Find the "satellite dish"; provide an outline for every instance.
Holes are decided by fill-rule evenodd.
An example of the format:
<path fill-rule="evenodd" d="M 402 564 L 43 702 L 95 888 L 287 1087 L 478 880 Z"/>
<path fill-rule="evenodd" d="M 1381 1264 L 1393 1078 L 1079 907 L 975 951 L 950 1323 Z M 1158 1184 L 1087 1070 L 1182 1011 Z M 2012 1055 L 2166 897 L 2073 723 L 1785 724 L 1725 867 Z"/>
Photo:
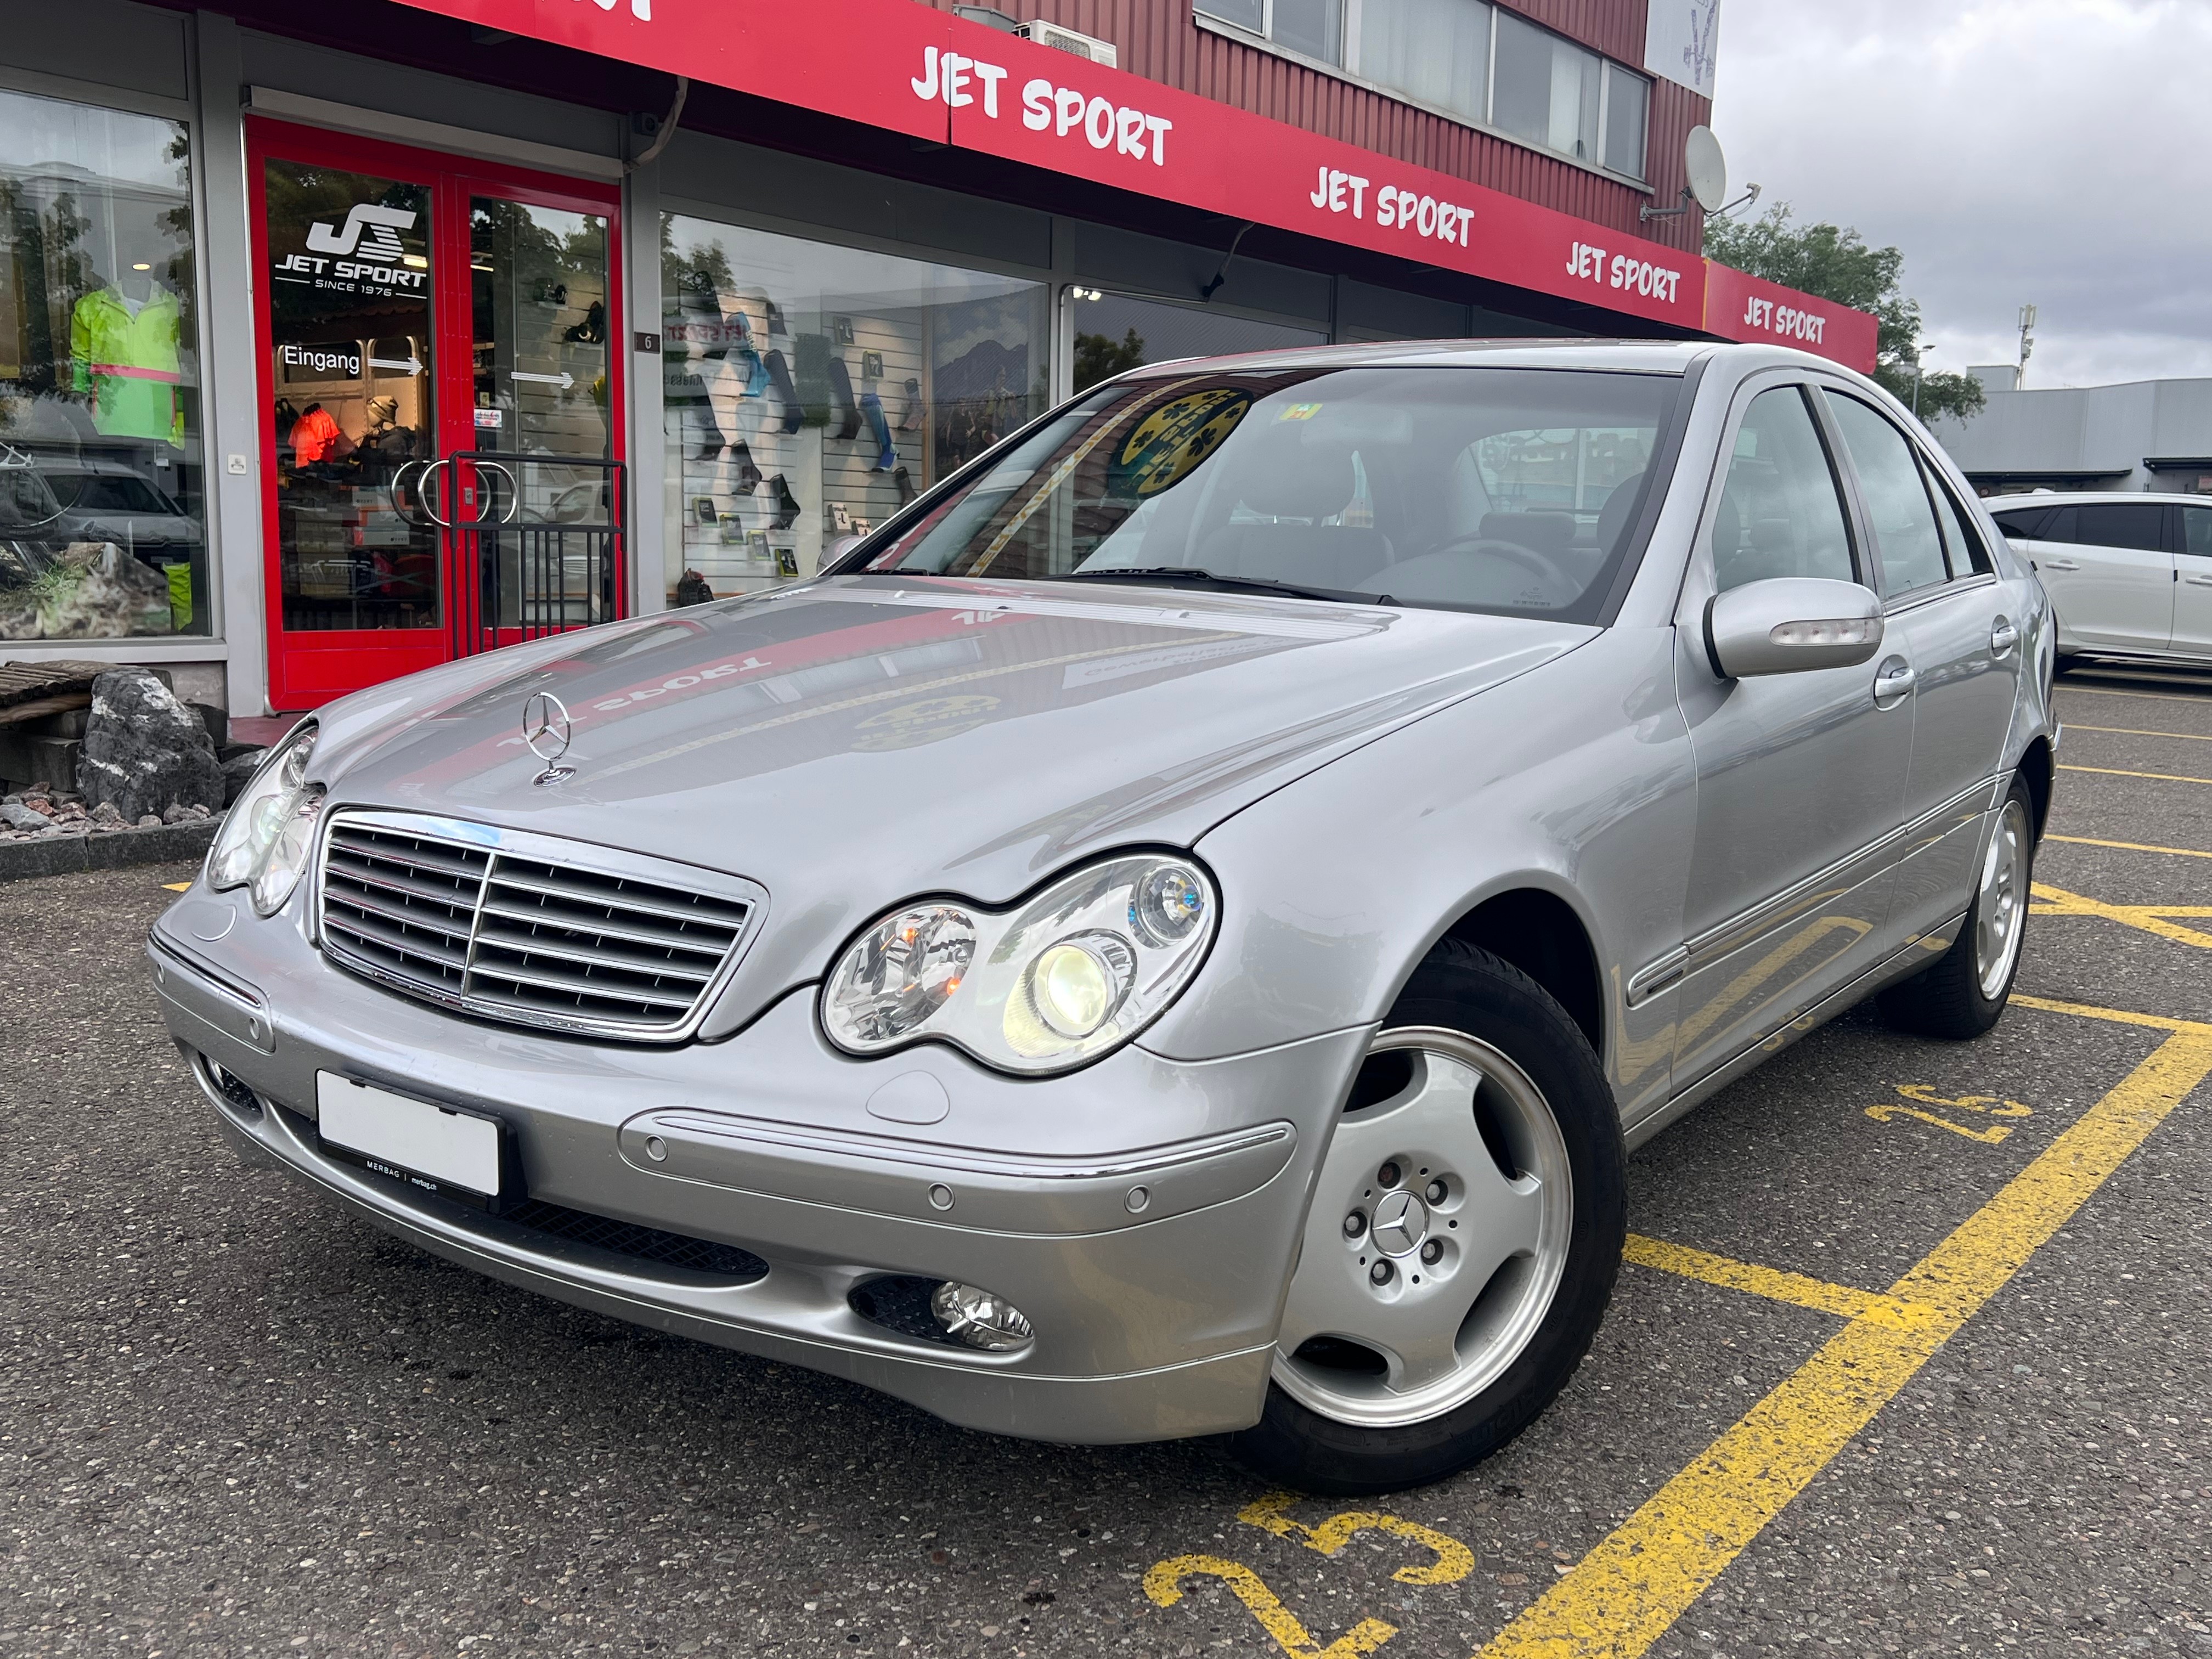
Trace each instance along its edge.
<path fill-rule="evenodd" d="M 1715 211 L 1725 203 L 1727 195 L 1727 164 L 1719 142 L 1709 127 L 1701 125 L 1692 127 L 1686 137 L 1684 149 L 1689 192 L 1706 212 Z"/>

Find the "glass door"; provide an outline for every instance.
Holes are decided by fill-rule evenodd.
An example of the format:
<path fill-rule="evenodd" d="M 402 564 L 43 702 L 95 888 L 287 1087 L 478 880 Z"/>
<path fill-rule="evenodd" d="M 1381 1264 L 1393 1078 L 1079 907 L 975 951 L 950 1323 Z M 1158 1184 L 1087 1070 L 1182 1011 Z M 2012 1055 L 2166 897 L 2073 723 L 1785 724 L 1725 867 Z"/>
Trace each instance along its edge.
<path fill-rule="evenodd" d="M 613 197 L 586 185 L 501 171 L 400 147 L 255 121 L 249 136 L 257 246 L 268 277 L 258 309 L 268 462 L 264 486 L 271 701 L 281 710 L 307 709 L 348 692 L 450 659 L 617 615 L 624 551 L 620 358 L 609 343 L 618 307 Z"/>
<path fill-rule="evenodd" d="M 475 192 L 468 202 L 471 384 L 467 430 L 445 484 L 460 498 L 447 517 L 457 557 L 457 650 L 470 652 L 611 619 L 616 613 L 623 525 L 610 323 L 611 237 L 607 214 Z"/>

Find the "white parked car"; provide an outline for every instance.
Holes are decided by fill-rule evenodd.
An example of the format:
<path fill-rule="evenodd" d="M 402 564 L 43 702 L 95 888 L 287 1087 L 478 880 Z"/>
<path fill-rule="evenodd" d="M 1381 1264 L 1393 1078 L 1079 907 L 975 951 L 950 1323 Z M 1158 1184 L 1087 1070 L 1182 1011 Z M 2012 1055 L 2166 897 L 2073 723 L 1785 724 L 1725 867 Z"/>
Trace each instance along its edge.
<path fill-rule="evenodd" d="M 2212 664 L 2212 500 L 2185 495 L 2134 493 L 2040 494 L 1990 498 L 1984 504 L 2011 543 L 2033 562 L 2055 608 L 2060 660 L 2084 654 Z"/>

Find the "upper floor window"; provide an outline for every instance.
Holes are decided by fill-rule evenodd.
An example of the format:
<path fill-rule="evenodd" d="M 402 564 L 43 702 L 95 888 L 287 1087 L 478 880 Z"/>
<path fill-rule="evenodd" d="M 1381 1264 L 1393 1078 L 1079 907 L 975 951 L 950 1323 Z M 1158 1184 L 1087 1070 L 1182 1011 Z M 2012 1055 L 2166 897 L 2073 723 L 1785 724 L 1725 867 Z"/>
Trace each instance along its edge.
<path fill-rule="evenodd" d="M 1635 179 L 1644 177 L 1649 83 L 1644 77 L 1565 38 L 1481 0 L 1194 0 L 1198 12 L 1318 63 L 1346 69 L 1361 78 L 1474 124 L 1489 126 L 1518 140 Z"/>

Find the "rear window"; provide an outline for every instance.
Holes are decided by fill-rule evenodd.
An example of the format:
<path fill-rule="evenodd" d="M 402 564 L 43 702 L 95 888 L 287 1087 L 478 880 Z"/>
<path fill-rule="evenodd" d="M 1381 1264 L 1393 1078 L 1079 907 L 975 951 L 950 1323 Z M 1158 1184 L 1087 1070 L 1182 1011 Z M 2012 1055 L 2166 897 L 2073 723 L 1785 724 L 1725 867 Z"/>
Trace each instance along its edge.
<path fill-rule="evenodd" d="M 1995 521 L 2008 538 L 2029 540 L 2044 538 L 2041 527 L 2045 520 L 2052 516 L 2053 509 L 2044 507 L 2002 512 L 1993 514 Z"/>
<path fill-rule="evenodd" d="M 1595 621 L 1625 557 L 1651 461 L 1680 395 L 1679 377 L 1610 372 L 1420 367 L 1166 374 L 1105 386 L 1054 415 L 904 533 L 864 549 L 844 569 L 1050 580 L 1135 580 L 1171 585 L 1275 587 L 1299 595 Z"/>

